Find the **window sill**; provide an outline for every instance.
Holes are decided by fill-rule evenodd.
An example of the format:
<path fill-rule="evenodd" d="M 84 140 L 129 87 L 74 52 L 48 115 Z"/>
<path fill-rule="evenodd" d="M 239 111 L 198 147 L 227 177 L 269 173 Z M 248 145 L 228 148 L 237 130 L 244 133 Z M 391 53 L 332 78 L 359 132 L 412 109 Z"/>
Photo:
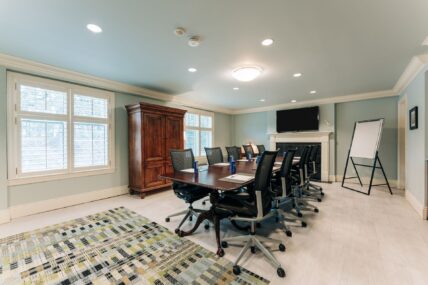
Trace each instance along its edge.
<path fill-rule="evenodd" d="M 8 186 L 16 186 L 21 185 L 38 183 L 51 181 L 62 180 L 73 178 L 100 175 L 106 174 L 110 174 L 115 172 L 115 168 L 110 168 L 106 169 L 101 169 L 89 170 L 78 172 L 66 174 L 55 174 L 39 176 L 25 177 L 16 178 L 8 180 Z"/>

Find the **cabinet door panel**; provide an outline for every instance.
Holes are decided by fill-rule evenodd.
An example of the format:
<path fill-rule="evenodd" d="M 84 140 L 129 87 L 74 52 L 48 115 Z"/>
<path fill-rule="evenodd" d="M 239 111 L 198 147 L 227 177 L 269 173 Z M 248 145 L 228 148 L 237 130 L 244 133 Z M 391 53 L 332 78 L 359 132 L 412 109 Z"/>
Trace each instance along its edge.
<path fill-rule="evenodd" d="M 159 175 L 164 175 L 164 163 L 155 163 L 151 162 L 146 164 L 144 174 L 145 183 L 145 187 L 148 188 L 158 186 L 165 184 L 164 180 L 159 178 Z"/>
<path fill-rule="evenodd" d="M 165 156 L 167 162 L 171 162 L 170 155 L 170 150 L 173 149 L 182 149 L 184 144 L 183 139 L 183 118 L 177 117 L 167 116 L 165 119 Z"/>
<path fill-rule="evenodd" d="M 143 136 L 144 144 L 144 161 L 160 161 L 164 160 L 165 153 L 163 145 L 164 145 L 165 132 L 164 123 L 164 116 L 156 114 L 149 114 L 144 114 L 143 120 L 144 126 Z"/>

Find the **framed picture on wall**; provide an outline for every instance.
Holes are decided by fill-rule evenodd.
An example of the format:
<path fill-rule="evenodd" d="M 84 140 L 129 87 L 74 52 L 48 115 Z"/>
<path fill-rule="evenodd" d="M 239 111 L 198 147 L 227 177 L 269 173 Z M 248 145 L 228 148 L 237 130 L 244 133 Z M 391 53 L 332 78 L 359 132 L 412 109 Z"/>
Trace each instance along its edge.
<path fill-rule="evenodd" d="M 410 130 L 413 130 L 418 128 L 418 108 L 416 105 L 414 108 L 410 109 L 409 114 L 409 126 Z"/>

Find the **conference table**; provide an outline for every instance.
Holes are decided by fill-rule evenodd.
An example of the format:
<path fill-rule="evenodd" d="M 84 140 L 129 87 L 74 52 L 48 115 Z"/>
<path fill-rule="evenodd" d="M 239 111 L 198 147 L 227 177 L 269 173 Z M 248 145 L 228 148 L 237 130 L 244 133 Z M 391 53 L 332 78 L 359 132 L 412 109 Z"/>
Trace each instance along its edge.
<path fill-rule="evenodd" d="M 161 175 L 160 178 L 170 180 L 174 182 L 187 184 L 207 188 L 212 190 L 210 196 L 211 208 L 201 213 L 198 217 L 193 228 L 188 231 L 184 231 L 180 230 L 177 234 L 181 237 L 188 236 L 195 232 L 204 220 L 208 220 L 212 221 L 214 225 L 218 250 L 217 251 L 217 255 L 222 256 L 224 255 L 224 251 L 221 246 L 220 233 L 220 222 L 214 212 L 215 205 L 219 198 L 220 192 L 234 191 L 243 187 L 251 185 L 254 181 L 254 177 L 256 172 L 257 167 L 255 159 L 249 161 L 244 159 L 236 161 L 236 171 L 235 175 L 242 175 L 250 177 L 245 181 L 240 181 L 226 178 L 231 176 L 230 172 L 229 163 L 223 163 L 207 166 L 201 166 L 197 175 L 191 172 L 177 171 L 168 175 Z M 281 156 L 277 156 L 273 171 L 274 173 L 280 171 L 281 164 L 283 157 Z M 296 164 L 300 161 L 296 157 L 292 164 Z"/>

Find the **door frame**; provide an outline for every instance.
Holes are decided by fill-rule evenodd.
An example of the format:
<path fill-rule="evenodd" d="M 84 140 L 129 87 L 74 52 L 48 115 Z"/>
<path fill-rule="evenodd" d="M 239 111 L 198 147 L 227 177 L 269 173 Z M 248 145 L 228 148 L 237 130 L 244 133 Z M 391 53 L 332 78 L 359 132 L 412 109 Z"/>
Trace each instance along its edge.
<path fill-rule="evenodd" d="M 407 94 L 405 94 L 398 100 L 397 105 L 398 112 L 397 125 L 398 132 L 397 137 L 397 143 L 398 141 L 397 148 L 397 188 L 402 190 L 406 190 L 407 164 L 407 160 L 406 149 L 408 133 L 408 105 Z"/>

